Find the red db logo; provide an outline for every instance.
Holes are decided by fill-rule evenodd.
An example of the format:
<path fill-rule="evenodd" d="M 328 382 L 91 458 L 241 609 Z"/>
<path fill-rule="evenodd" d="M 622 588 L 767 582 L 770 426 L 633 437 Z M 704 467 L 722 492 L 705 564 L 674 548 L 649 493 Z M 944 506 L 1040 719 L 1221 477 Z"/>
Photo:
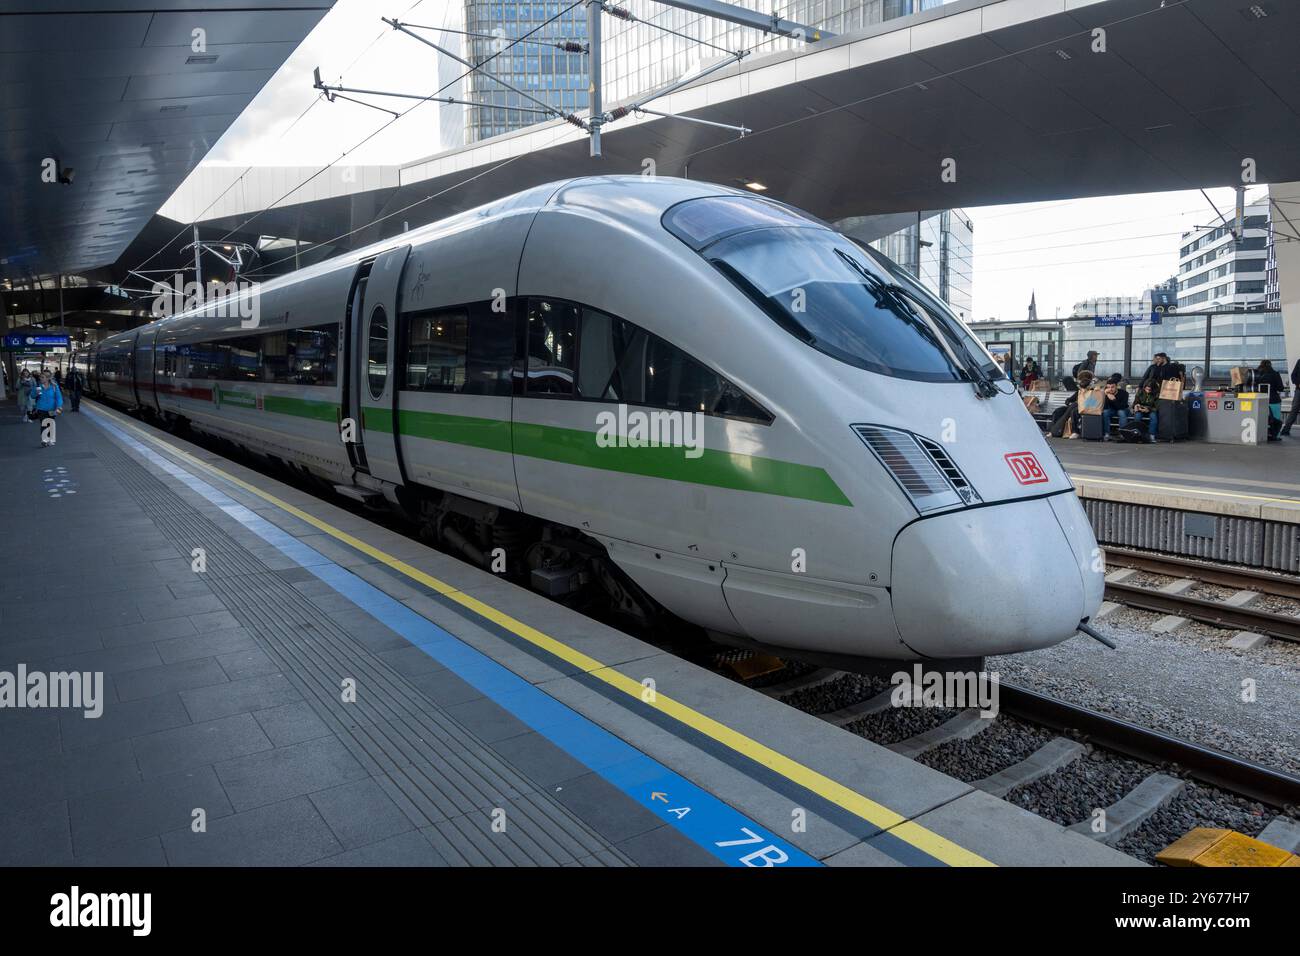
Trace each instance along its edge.
<path fill-rule="evenodd" d="M 1033 452 L 1024 451 L 1005 455 L 1004 457 L 1019 483 L 1023 485 L 1046 482 L 1049 480 Z"/>

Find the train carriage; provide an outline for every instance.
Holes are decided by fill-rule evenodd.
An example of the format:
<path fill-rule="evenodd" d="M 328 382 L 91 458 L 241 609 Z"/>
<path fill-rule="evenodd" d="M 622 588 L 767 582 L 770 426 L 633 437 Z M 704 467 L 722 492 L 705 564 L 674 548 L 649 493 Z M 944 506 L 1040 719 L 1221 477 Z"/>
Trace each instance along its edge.
<path fill-rule="evenodd" d="M 595 177 L 540 187 L 261 285 L 255 327 L 238 310 L 210 305 L 108 339 L 94 352 L 91 387 L 105 397 L 294 465 L 360 499 L 401 507 L 441 543 L 488 567 L 500 556 L 513 577 L 557 598 L 600 590 L 621 610 L 643 615 L 666 611 L 724 640 L 812 656 L 875 658 L 966 658 L 1044 646 L 1069 638 L 1100 604 L 1102 576 L 1095 540 L 1067 478 L 995 362 L 950 311 L 889 261 L 792 208 L 732 189 L 671 179 Z"/>

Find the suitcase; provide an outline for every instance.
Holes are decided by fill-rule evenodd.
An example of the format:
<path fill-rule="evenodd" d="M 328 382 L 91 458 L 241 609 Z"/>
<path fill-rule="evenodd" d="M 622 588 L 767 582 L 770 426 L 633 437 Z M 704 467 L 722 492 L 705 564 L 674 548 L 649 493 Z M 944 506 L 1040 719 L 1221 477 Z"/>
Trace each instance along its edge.
<path fill-rule="evenodd" d="M 1188 436 L 1188 408 L 1186 400 L 1159 399 L 1157 403 L 1158 422 L 1157 431 L 1157 440 L 1164 441 L 1185 440 Z"/>
<path fill-rule="evenodd" d="M 1144 420 L 1140 422 L 1129 422 L 1117 430 L 1117 440 L 1127 443 L 1143 443 L 1147 441 L 1148 431 L 1148 423 Z"/>
<path fill-rule="evenodd" d="M 1103 417 L 1100 415 L 1085 414 L 1080 416 L 1080 431 L 1082 439 L 1094 441 L 1098 441 L 1102 439 L 1104 431 L 1103 428 Z"/>

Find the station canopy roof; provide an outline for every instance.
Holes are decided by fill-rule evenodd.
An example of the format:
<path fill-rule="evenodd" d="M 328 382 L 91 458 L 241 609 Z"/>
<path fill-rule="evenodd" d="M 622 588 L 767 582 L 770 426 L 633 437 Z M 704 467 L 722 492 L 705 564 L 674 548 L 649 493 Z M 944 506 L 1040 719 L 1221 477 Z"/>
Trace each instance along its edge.
<path fill-rule="evenodd" d="M 0 0 L 0 197 L 0 277 L 11 278 L 82 272 L 113 263 L 333 4 L 332 0 L 21 0 Z M 50 182 L 48 170 L 72 170 L 71 183 Z"/>

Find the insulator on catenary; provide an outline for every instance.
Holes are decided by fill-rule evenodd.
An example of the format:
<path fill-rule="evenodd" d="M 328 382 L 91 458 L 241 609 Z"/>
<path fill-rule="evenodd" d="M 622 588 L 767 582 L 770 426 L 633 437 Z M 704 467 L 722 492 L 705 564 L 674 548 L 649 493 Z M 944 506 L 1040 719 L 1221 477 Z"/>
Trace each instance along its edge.
<path fill-rule="evenodd" d="M 585 45 L 574 41 L 565 41 L 555 44 L 555 47 L 561 51 L 575 53 L 584 53 L 588 51 Z"/>
<path fill-rule="evenodd" d="M 607 115 L 607 121 L 611 121 L 623 118 L 629 114 L 630 110 L 626 107 L 620 107 L 613 108 Z"/>
<path fill-rule="evenodd" d="M 571 124 L 583 129 L 583 120 L 573 114 L 569 113 L 564 115 L 564 119 Z"/>
<path fill-rule="evenodd" d="M 627 8 L 615 6 L 611 4 L 603 4 L 603 10 L 610 15 L 623 20 L 631 21 L 635 21 L 636 17 Z"/>

